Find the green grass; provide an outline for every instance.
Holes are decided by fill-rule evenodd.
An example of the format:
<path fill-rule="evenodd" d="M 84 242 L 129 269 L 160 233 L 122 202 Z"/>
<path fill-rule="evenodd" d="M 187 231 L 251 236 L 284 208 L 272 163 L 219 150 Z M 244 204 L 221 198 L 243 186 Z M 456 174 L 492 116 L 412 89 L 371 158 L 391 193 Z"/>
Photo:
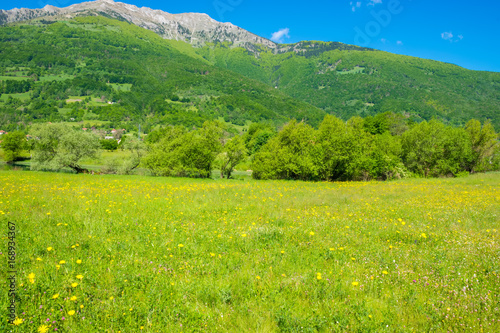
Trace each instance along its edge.
<path fill-rule="evenodd" d="M 388 182 L 308 183 L 303 182 L 202 180 L 120 176 L 78 175 L 0 170 L 0 221 L 6 236 L 8 221 L 16 223 L 17 315 L 25 321 L 16 328 L 1 322 L 2 331 L 34 332 L 43 324 L 52 324 L 51 331 L 74 332 L 241 332 L 414 332 L 445 331 L 498 332 L 500 328 L 498 301 L 500 294 L 500 272 L 498 234 L 500 227 L 500 172 L 453 179 L 412 179 Z M 0 315 L 6 319 L 7 295 L 6 291 L 0 295 Z M 0 251 L 5 268 L 7 239 L 3 235 Z"/>
<path fill-rule="evenodd" d="M 123 91 L 127 92 L 131 91 L 132 85 L 133 84 L 122 84 L 110 83 L 112 84 L 107 84 L 110 85 L 114 90 L 119 91 Z"/>
<path fill-rule="evenodd" d="M 19 81 L 22 80 L 26 80 L 30 79 L 28 77 L 16 76 L 0 76 L 0 81 L 11 80 L 15 80 Z"/>
<path fill-rule="evenodd" d="M 353 69 L 344 71 L 337 71 L 337 74 L 343 75 L 352 74 L 358 74 L 363 72 L 364 68 L 364 67 L 355 66 Z"/>
<path fill-rule="evenodd" d="M 61 74 L 59 75 L 50 75 L 42 76 L 39 78 L 40 82 L 53 81 L 62 81 L 72 79 L 75 77 L 72 75 L 65 74 Z"/>
<path fill-rule="evenodd" d="M 29 100 L 31 97 L 31 92 L 26 92 L 24 93 L 20 93 L 6 94 L 2 94 L 0 97 L 0 101 L 4 102 L 8 100 L 9 96 L 13 98 L 15 98 L 25 101 Z"/>

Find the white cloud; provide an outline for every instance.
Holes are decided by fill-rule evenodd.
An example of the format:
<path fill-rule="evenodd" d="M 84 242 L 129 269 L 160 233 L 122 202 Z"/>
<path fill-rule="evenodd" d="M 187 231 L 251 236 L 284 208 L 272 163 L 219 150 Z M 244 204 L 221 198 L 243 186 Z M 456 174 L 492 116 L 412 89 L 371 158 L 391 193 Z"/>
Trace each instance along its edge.
<path fill-rule="evenodd" d="M 380 38 L 382 39 L 380 41 L 384 44 L 388 41 L 384 38 Z"/>
<path fill-rule="evenodd" d="M 286 38 L 290 38 L 289 33 L 289 28 L 283 28 L 285 29 L 281 29 L 278 31 L 273 33 L 271 39 L 273 41 L 277 43 L 283 43 L 284 39 Z"/>
<path fill-rule="evenodd" d="M 446 40 L 452 43 L 456 43 L 459 42 L 465 38 L 461 34 L 455 37 L 453 33 L 451 32 L 444 32 L 442 33 L 441 34 L 441 38 L 444 40 Z"/>
<path fill-rule="evenodd" d="M 401 41 L 397 41 L 396 44 L 399 45 L 403 45 L 403 42 Z"/>
<path fill-rule="evenodd" d="M 352 11 L 355 12 L 357 8 L 360 8 L 362 4 L 360 1 L 356 2 L 352 2 L 352 0 L 350 3 Z"/>
<path fill-rule="evenodd" d="M 366 6 L 374 6 L 377 4 L 382 4 L 382 0 L 366 0 L 364 1 L 352 1 L 349 3 L 351 7 L 352 12 L 356 12 L 357 9 L 361 8 L 361 7 L 365 2 Z"/>
<path fill-rule="evenodd" d="M 452 32 L 445 32 L 441 33 L 441 35 L 442 39 L 447 40 L 452 40 L 453 38 L 454 37 Z"/>

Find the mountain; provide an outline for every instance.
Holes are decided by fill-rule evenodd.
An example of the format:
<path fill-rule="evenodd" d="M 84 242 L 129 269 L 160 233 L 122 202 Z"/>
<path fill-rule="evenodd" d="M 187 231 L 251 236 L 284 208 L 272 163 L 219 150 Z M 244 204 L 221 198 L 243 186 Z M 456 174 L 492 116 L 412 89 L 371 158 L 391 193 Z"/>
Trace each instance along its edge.
<path fill-rule="evenodd" d="M 402 114 L 416 122 L 437 118 L 453 125 L 463 125 L 470 119 L 491 120 L 496 128 L 500 130 L 500 73 L 467 70 L 458 66 L 436 61 L 376 51 L 345 50 L 331 47 L 331 43 L 311 41 L 298 43 L 303 51 L 274 54 L 270 51 L 262 51 L 258 58 L 239 48 L 229 48 L 222 46 L 197 48 L 195 52 L 214 65 L 233 71 L 275 87 L 286 94 L 309 103 L 341 118 L 348 119 L 354 116 L 373 116 L 380 113 L 389 112 Z"/>
<path fill-rule="evenodd" d="M 0 100 L 0 108 L 10 97 L 19 99 L 9 121 L 20 117 L 16 110 L 27 110 L 34 119 L 47 119 L 47 115 L 33 116 L 43 104 L 33 102 L 39 90 L 44 91 L 50 78 L 56 78 L 63 89 L 74 95 L 58 91 L 56 95 L 46 96 L 51 100 L 80 100 L 72 95 L 94 99 L 99 93 L 107 101 L 120 101 L 119 105 L 104 106 L 96 102 L 80 102 L 80 109 L 71 102 L 58 107 L 58 116 L 51 114 L 53 118 L 85 119 L 92 118 L 102 121 L 123 122 L 147 119 L 150 125 L 168 122 L 192 125 L 206 119 L 220 117 L 239 126 L 249 121 L 271 121 L 278 124 L 290 118 L 306 119 L 314 125 L 327 112 L 347 120 L 354 116 L 374 116 L 388 111 L 402 115 L 411 123 L 436 118 L 453 125 L 462 125 L 471 118 L 492 122 L 496 129 L 500 129 L 500 73 L 472 71 L 451 64 L 405 56 L 334 42 L 307 41 L 291 44 L 277 44 L 231 24 L 217 22 L 205 14 L 174 14 L 106 0 L 71 5 L 65 9 L 47 6 L 42 9 L 16 9 L 0 12 L 0 67 L 4 74 L 0 79 L 0 92 L 5 94 Z M 80 86 L 90 75 L 97 86 L 83 92 Z M 148 111 L 164 108 L 162 117 Z M 160 103 L 153 107 L 150 101 L 162 99 L 167 105 Z M 108 86 L 97 89 L 99 80 L 105 80 Z M 176 109 L 176 116 L 164 112 L 168 108 Z M 83 49 L 81 45 L 92 45 L 90 50 Z M 30 83 L 13 83 L 14 79 Z M 190 102 L 181 103 L 176 98 Z M 155 92 L 149 86 L 157 87 Z"/>
<path fill-rule="evenodd" d="M 0 27 L 0 125 L 3 130 L 36 122 L 53 121 L 84 122 L 133 130 L 140 124 L 146 132 L 158 125 L 200 126 L 205 120 L 222 119 L 236 125 L 245 125 L 247 121 L 258 122 L 264 121 L 279 125 L 292 118 L 303 119 L 313 124 L 318 124 L 326 114 L 323 110 L 289 96 L 275 88 L 232 71 L 216 67 L 195 53 L 190 45 L 183 42 L 163 39 L 155 33 L 126 22 L 99 16 L 80 16 L 56 22 L 36 20 Z"/>
<path fill-rule="evenodd" d="M 278 44 L 245 30 L 230 23 L 219 22 L 202 13 L 194 13 L 172 14 L 166 12 L 145 7 L 140 7 L 111 0 L 99 0 L 72 5 L 65 8 L 59 8 L 48 5 L 41 9 L 16 8 L 8 11 L 0 10 L 0 25 L 37 19 L 42 20 L 63 20 L 80 16 L 87 16 L 98 15 L 127 22 L 152 31 L 166 39 L 184 41 L 196 47 L 204 46 L 208 44 L 228 44 L 232 47 L 241 47 L 253 52 L 258 53 L 261 49 L 270 50 L 276 53 L 292 51 L 301 52 L 305 50 L 299 43 L 286 45 Z M 332 43 L 332 47 L 346 49 L 368 50 L 369 49 L 340 43 Z"/>
<path fill-rule="evenodd" d="M 100 15 L 128 22 L 155 32 L 164 38 L 184 41 L 199 47 L 207 42 L 229 42 L 237 46 L 241 46 L 258 44 L 273 49 L 278 46 L 274 42 L 251 33 L 230 23 L 223 23 L 215 21 L 206 14 L 195 13 L 173 14 L 144 7 L 140 8 L 136 6 L 110 0 L 98 0 L 98 1 L 79 3 L 63 9 L 48 5 L 41 9 L 14 9 L 0 12 L 0 24 L 10 23 L 31 20 L 38 18 L 56 20 L 72 18 L 78 16 Z"/>

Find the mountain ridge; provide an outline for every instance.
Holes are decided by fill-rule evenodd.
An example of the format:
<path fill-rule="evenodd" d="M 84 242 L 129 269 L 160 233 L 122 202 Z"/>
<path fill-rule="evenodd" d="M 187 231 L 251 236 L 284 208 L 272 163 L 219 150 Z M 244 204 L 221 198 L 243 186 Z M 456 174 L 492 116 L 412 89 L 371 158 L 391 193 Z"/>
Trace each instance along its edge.
<path fill-rule="evenodd" d="M 199 62 L 187 70 L 192 73 L 203 73 L 208 70 L 200 68 L 208 64 L 240 75 L 245 79 L 253 79 L 296 100 L 307 103 L 302 107 L 317 115 L 316 111 L 307 106 L 315 107 L 346 120 L 354 116 L 366 117 L 388 112 L 401 114 L 416 122 L 437 118 L 454 125 L 462 125 L 472 117 L 484 121 L 491 120 L 495 128 L 500 128 L 500 73 L 468 70 L 459 66 L 429 59 L 393 54 L 388 52 L 359 48 L 337 42 L 306 41 L 290 44 L 281 44 L 276 48 L 269 48 L 264 45 L 241 41 L 235 45 L 230 39 L 224 41 L 207 38 L 203 43 L 193 43 L 193 39 L 185 40 L 167 38 L 152 29 L 135 24 L 109 7 L 148 12 L 150 16 L 157 12 L 163 15 L 181 15 L 186 22 L 195 20 L 212 23 L 220 27 L 219 23 L 204 14 L 171 14 L 114 2 L 102 0 L 75 5 L 65 14 L 51 5 L 35 11 L 19 9 L 1 12 L 3 19 L 9 15 L 11 21 L 32 17 L 39 17 L 25 22 L 4 25 L 1 30 L 9 31 L 1 42 L 4 48 L 0 50 L 0 64 L 4 60 L 3 70 L 9 71 L 13 64 L 29 67 L 32 72 L 38 72 L 40 66 L 47 75 L 87 72 L 107 80 L 112 77 L 112 83 L 134 83 L 137 77 L 130 81 L 119 72 L 102 63 L 99 68 L 89 66 L 82 57 L 89 57 L 76 49 L 70 53 L 62 46 L 69 45 L 76 46 L 86 42 L 86 38 L 96 38 L 94 46 L 107 52 L 108 46 L 115 50 L 114 57 L 121 60 L 131 56 L 130 50 L 136 52 L 143 38 L 155 40 L 154 44 L 161 49 L 154 49 L 154 53 L 169 57 L 173 49 Z M 254 115 L 249 119 L 245 108 L 250 108 L 245 100 L 248 96 L 240 99 L 219 98 L 219 105 L 228 103 L 229 109 L 220 108 L 216 113 L 238 124 L 262 118 Z M 196 95 L 201 96 L 205 94 L 218 96 L 227 84 L 223 79 L 211 87 L 206 86 Z M 8 34 L 19 34 L 19 42 L 24 40 L 24 30 L 33 28 L 33 49 L 25 49 L 24 42 L 19 43 Z M 178 85 L 186 86 L 187 77 L 180 75 L 172 86 L 172 77 L 164 83 L 170 87 L 170 95 L 179 90 Z M 264 109 L 276 111 L 284 118 L 298 116 L 293 109 L 286 110 L 267 105 Z M 42 56 L 39 51 L 46 45 L 62 47 L 61 54 L 52 56 L 50 47 Z M 43 32 L 46 28 L 54 34 L 52 40 L 40 45 L 36 38 L 45 38 Z M 89 33 L 109 31 L 114 35 L 93 36 Z M 99 59 L 107 57 L 107 53 L 93 53 L 91 57 Z M 185 89 L 180 89 L 181 98 L 192 99 Z M 54 62 L 62 64 L 67 68 L 51 69 Z M 10 50 L 22 50 L 21 56 L 14 56 Z M 14 91 L 6 85 L 5 90 L 21 93 L 26 90 Z M 186 28 L 185 35 L 192 36 L 192 31 Z M 248 93 L 248 88 L 241 88 L 240 92 Z M 145 56 L 144 61 L 151 61 L 149 56 Z M 116 40 L 125 38 L 120 44 Z M 143 80 L 154 80 L 153 76 Z M 204 24 L 193 22 L 199 27 Z"/>
<path fill-rule="evenodd" d="M 261 49 L 270 50 L 274 53 L 283 53 L 291 51 L 298 52 L 305 51 L 299 48 L 305 41 L 289 44 L 283 44 L 277 43 L 248 31 L 229 22 L 218 22 L 205 13 L 187 13 L 173 14 L 160 10 L 137 6 L 111 0 L 96 0 L 72 5 L 64 8 L 60 8 L 48 5 L 40 9 L 16 8 L 9 10 L 0 10 L 0 25 L 45 18 L 59 20 L 88 15 L 100 15 L 125 21 L 154 32 L 166 39 L 184 41 L 196 47 L 203 47 L 210 43 L 217 44 L 230 43 L 231 47 L 241 47 L 257 55 Z M 331 43 L 332 47 L 345 49 L 362 50 L 372 50 L 368 48 L 336 42 L 321 42 L 325 43 Z"/>
<path fill-rule="evenodd" d="M 248 43 L 263 45 L 272 49 L 276 49 L 276 43 L 247 31 L 228 22 L 219 22 L 213 19 L 209 15 L 202 13 L 192 13 L 172 14 L 159 10 L 127 4 L 110 0 L 98 0 L 71 5 L 64 8 L 60 8 L 48 5 L 41 9 L 16 8 L 11 10 L 0 10 L 0 24 L 5 24 L 42 18 L 56 18 L 60 16 L 67 18 L 87 14 L 101 14 L 108 15 L 114 18 L 126 21 L 155 32 L 166 39 L 180 40 L 185 41 L 195 46 L 200 46 L 212 41 L 230 42 L 237 46 L 243 46 Z"/>

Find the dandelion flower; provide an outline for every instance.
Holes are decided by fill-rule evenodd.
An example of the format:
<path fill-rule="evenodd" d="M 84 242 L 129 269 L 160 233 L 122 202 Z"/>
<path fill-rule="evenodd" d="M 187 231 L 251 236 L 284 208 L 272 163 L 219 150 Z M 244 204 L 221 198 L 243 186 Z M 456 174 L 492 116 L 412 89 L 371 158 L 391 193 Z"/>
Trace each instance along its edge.
<path fill-rule="evenodd" d="M 309 233 L 311 236 L 314 236 L 315 233 L 312 231 Z"/>
<path fill-rule="evenodd" d="M 422 233 L 421 236 L 423 238 L 427 238 L 427 235 L 424 233 Z"/>
<path fill-rule="evenodd" d="M 54 249 L 52 247 L 48 247 L 47 250 L 48 251 L 50 251 Z"/>
<path fill-rule="evenodd" d="M 59 296 L 59 294 L 56 294 L 52 296 L 52 299 L 57 299 Z"/>
<path fill-rule="evenodd" d="M 42 261 L 42 259 L 38 257 L 36 260 L 38 261 Z"/>
<path fill-rule="evenodd" d="M 84 305 L 80 305 L 80 308 L 83 309 L 84 307 Z"/>
<path fill-rule="evenodd" d="M 60 265 L 56 265 L 56 269 L 59 270 L 60 269 Z"/>
<path fill-rule="evenodd" d="M 388 273 L 388 272 L 384 270 L 382 273 L 385 275 L 389 274 Z"/>
<path fill-rule="evenodd" d="M 77 260 L 76 261 L 77 264 L 81 264 L 82 262 L 83 261 L 79 259 Z"/>
<path fill-rule="evenodd" d="M 359 282 L 354 281 L 353 283 L 352 281 L 352 285 L 355 286 L 359 285 Z"/>
<path fill-rule="evenodd" d="M 72 316 L 76 313 L 75 312 L 74 310 L 70 310 L 69 312 L 68 310 L 68 315 L 71 316 Z"/>
<path fill-rule="evenodd" d="M 182 244 L 178 244 L 178 248 L 179 247 L 181 248 L 185 246 Z"/>
<path fill-rule="evenodd" d="M 66 263 L 65 260 L 62 260 L 58 263 L 61 265 Z"/>
<path fill-rule="evenodd" d="M 74 282 L 76 283 L 72 283 L 71 286 L 72 287 L 74 288 L 78 286 L 78 283 Z"/>
<path fill-rule="evenodd" d="M 322 278 L 322 277 L 321 273 L 317 273 L 317 277 L 316 275 L 317 280 L 321 280 Z"/>
<path fill-rule="evenodd" d="M 45 325 L 42 325 L 38 328 L 38 332 L 41 333 L 47 333 L 49 329 L 49 326 Z"/>
<path fill-rule="evenodd" d="M 76 301 L 77 299 L 77 297 L 75 296 L 73 296 L 69 299 L 72 301 Z"/>
<path fill-rule="evenodd" d="M 23 319 L 20 318 L 16 318 L 13 322 L 14 325 L 17 326 L 23 323 Z"/>
<path fill-rule="evenodd" d="M 256 279 L 260 280 L 261 279 L 260 276 L 256 276 Z"/>
<path fill-rule="evenodd" d="M 76 276 L 77 279 L 82 280 L 84 276 L 80 274 Z"/>

